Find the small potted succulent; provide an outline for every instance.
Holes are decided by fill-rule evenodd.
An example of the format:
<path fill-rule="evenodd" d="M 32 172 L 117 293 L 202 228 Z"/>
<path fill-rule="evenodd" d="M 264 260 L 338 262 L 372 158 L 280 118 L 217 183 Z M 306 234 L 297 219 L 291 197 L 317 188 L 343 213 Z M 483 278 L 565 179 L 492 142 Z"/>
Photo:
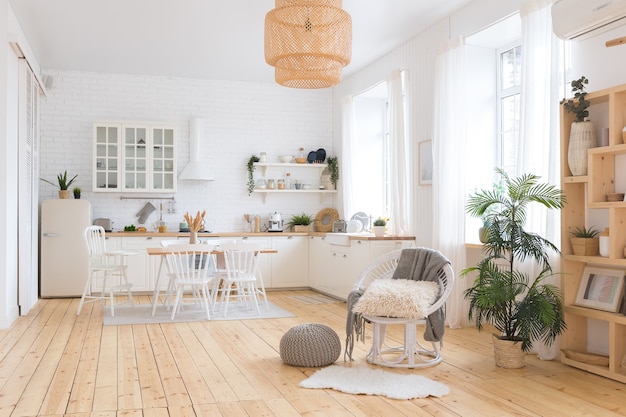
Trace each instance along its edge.
<path fill-rule="evenodd" d="M 286 224 L 295 232 L 310 232 L 310 226 L 313 220 L 311 216 L 305 213 L 300 214 L 292 216 L 290 221 Z"/>
<path fill-rule="evenodd" d="M 386 219 L 382 217 L 378 217 L 373 223 L 373 232 L 376 237 L 382 237 L 385 235 L 386 223 Z"/>
<path fill-rule="evenodd" d="M 75 199 L 80 199 L 81 197 L 81 188 L 79 187 L 74 187 L 72 191 Z"/>
<path fill-rule="evenodd" d="M 585 256 L 594 256 L 598 254 L 599 248 L 599 236 L 598 238 L 599 231 L 593 228 L 577 227 L 569 233 L 571 234 L 570 241 L 574 255 Z"/>
<path fill-rule="evenodd" d="M 69 180 L 68 181 L 67 175 L 67 171 L 64 171 L 64 173 L 59 173 L 57 176 L 57 184 L 45 179 L 41 178 L 41 180 L 47 183 L 59 188 L 59 199 L 69 199 L 69 188 L 76 179 L 78 175 L 76 175 Z"/>

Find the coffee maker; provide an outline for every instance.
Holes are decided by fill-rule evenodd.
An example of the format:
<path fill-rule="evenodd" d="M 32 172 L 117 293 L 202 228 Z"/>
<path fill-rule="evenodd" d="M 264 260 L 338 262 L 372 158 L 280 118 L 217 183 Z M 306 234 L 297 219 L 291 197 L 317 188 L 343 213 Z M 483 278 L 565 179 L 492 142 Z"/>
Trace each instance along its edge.
<path fill-rule="evenodd" d="M 281 214 L 274 212 L 274 213 L 270 215 L 269 225 L 268 230 L 270 232 L 282 232 L 283 230 L 283 222 Z"/>

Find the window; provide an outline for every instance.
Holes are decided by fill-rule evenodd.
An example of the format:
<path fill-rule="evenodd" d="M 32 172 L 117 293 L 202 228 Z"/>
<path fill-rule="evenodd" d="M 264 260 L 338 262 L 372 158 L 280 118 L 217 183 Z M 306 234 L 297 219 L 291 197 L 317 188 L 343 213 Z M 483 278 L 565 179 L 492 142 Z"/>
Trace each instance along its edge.
<path fill-rule="evenodd" d="M 471 82 L 467 84 L 468 94 L 476 105 L 468 107 L 468 161 L 476 161 L 467 172 L 466 183 L 468 196 L 482 189 L 491 189 L 497 178 L 494 168 L 499 167 L 515 177 L 520 136 L 521 90 L 521 20 L 519 14 L 514 14 L 467 38 L 468 45 L 466 62 L 467 70 Z M 482 224 L 481 220 L 467 215 L 465 224 L 466 228 L 466 242 L 479 243 L 478 230 Z"/>
<path fill-rule="evenodd" d="M 362 211 L 375 218 L 389 215 L 389 174 L 388 111 L 387 88 L 386 83 L 382 82 L 354 98 L 356 134 L 356 145 L 351 153 L 353 198 L 353 203 L 355 211 Z"/>
<path fill-rule="evenodd" d="M 521 45 L 516 45 L 498 50 L 498 66 L 497 70 L 498 76 L 497 103 L 498 117 L 498 136 L 496 145 L 498 158 L 497 166 L 503 168 L 510 176 L 515 176 L 519 138 L 521 75 Z"/>

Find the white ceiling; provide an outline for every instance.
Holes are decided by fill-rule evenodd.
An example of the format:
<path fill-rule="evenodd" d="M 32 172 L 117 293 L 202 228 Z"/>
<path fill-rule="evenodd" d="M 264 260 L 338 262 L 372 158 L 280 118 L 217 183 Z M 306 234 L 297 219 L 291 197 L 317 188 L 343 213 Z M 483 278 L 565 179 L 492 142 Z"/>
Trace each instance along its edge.
<path fill-rule="evenodd" d="M 275 6 L 273 0 L 110 0 L 102 1 L 80 0 L 10 0 L 11 5 L 34 52 L 43 71 L 49 69 L 141 74 L 208 79 L 273 82 L 273 68 L 265 63 L 263 50 L 264 24 L 265 14 Z M 344 70 L 344 76 L 355 72 L 426 29 L 470 0 L 343 0 L 343 8 L 352 16 L 353 30 L 353 48 L 352 61 Z"/>

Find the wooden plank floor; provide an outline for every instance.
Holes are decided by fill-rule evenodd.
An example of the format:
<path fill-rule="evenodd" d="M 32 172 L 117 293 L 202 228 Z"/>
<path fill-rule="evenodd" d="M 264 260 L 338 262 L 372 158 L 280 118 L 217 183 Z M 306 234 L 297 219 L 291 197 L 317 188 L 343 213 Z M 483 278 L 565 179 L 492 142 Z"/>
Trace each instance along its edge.
<path fill-rule="evenodd" d="M 52 416 L 93 417 L 229 416 L 499 416 L 626 416 L 626 385 L 586 373 L 554 361 L 541 361 L 528 354 L 525 368 L 518 370 L 498 369 L 493 362 L 489 332 L 480 333 L 472 328 L 446 331 L 443 362 L 435 367 L 419 370 L 390 370 L 394 372 L 419 374 L 448 384 L 452 392 L 445 397 L 400 401 L 377 396 L 351 395 L 331 390 L 310 390 L 299 388 L 297 384 L 317 369 L 292 367 L 281 363 L 278 351 L 280 338 L 290 328 L 300 323 L 319 322 L 332 326 L 343 341 L 345 333 L 345 303 L 308 304 L 292 296 L 315 295 L 312 291 L 277 291 L 268 293 L 272 302 L 295 313 L 297 317 L 276 319 L 111 326 L 102 326 L 103 310 L 100 304 L 87 305 L 80 316 L 76 316 L 78 299 L 41 300 L 28 316 L 19 318 L 10 329 L 0 330 L 0 417 Z M 355 346 L 356 364 L 363 364 L 367 346 L 359 342 Z M 392 329 L 391 337 L 400 338 L 399 329 Z M 143 296 L 137 302 L 148 303 L 149 299 Z M 344 364 L 342 355 L 337 363 Z"/>

